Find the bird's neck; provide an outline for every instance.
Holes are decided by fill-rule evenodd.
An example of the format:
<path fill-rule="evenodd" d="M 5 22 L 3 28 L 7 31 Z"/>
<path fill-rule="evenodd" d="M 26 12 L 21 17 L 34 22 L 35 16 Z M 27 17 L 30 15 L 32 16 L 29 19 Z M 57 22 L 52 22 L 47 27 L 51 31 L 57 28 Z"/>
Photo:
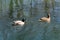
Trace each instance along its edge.
<path fill-rule="evenodd" d="M 50 14 L 48 14 L 47 18 L 50 18 Z"/>

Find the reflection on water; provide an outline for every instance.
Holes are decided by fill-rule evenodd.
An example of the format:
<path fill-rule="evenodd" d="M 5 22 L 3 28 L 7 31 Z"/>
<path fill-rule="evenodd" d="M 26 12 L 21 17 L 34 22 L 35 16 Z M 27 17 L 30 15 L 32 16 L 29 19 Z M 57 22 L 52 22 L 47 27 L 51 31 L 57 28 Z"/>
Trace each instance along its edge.
<path fill-rule="evenodd" d="M 13 0 L 7 2 L 7 0 L 6 1 L 4 1 L 4 3 L 6 3 L 6 5 L 4 4 L 5 6 L 3 6 L 3 2 L 1 3 L 2 5 L 3 6 L 2 9 L 1 8 L 1 5 L 0 8 L 1 10 L 0 10 L 1 12 L 0 13 L 2 14 L 0 15 L 0 40 L 60 40 L 60 15 L 59 14 L 60 14 L 60 12 L 58 11 L 59 10 L 59 7 L 57 7 L 57 6 L 60 6 L 57 4 L 55 10 L 54 10 L 55 13 L 54 13 L 55 15 L 54 19 L 51 17 L 51 23 L 48 24 L 48 23 L 45 22 L 39 22 L 37 20 L 42 17 L 44 16 L 46 16 L 45 12 L 44 12 L 44 4 L 43 1 L 37 0 L 38 1 L 34 0 L 34 1 L 32 1 L 32 4 L 30 4 L 31 0 L 30 1 L 27 0 L 26 1 L 24 0 L 24 3 L 23 3 L 24 5 L 22 5 L 23 7 L 22 7 L 23 9 L 18 9 L 21 8 L 21 6 L 19 6 L 20 4 L 22 4 L 21 2 L 20 4 L 19 3 L 17 3 L 18 1 L 16 0 L 17 2 L 15 3 L 15 1 L 14 0 L 12 1 Z M 22 28 L 21 26 L 12 26 L 11 22 L 18 19 L 21 19 L 25 17 L 26 18 L 26 24 Z M 51 14 L 53 14 L 52 12 L 52 10 L 50 10 L 51 11 Z M 11 16 L 13 16 L 13 18 L 10 18 Z M 32 16 L 30 15 L 31 12 Z M 22 17 L 19 16 L 23 15 Z M 17 6 L 17 4 L 19 4 L 19 5 Z M 9 14 L 9 12 L 11 13 Z M 8 16 L 10 16 L 9 18 Z M 22 0 L 19 0 L 22 1 Z M 11 7 L 8 7 L 11 6 Z M 53 16 L 53 15 L 50 15 Z M 1 2 L 1 0 L 0 1 Z M 6 6 L 6 8 L 5 7 Z M 31 7 L 33 7 L 31 8 Z M 9 9 L 9 8 L 11 8 Z M 13 3 L 13 4 L 12 3 Z M 9 4 L 10 4 L 10 5 Z M 12 4 L 12 5 L 11 4 Z M 9 6 L 8 5 L 9 5 Z M 17 6 L 17 7 L 16 6 Z M 52 9 L 52 8 L 51 9 Z M 13 10 L 12 9 L 13 9 Z M 47 9 L 46 9 L 47 10 Z M 2 10 L 2 11 L 1 10 Z M 32 10 L 32 11 L 31 11 Z M 20 13 L 20 14 L 19 13 Z M 59 13 L 59 14 L 58 14 Z M 18 17 L 19 17 L 19 18 Z M 59 23 L 58 23 L 59 22 Z"/>

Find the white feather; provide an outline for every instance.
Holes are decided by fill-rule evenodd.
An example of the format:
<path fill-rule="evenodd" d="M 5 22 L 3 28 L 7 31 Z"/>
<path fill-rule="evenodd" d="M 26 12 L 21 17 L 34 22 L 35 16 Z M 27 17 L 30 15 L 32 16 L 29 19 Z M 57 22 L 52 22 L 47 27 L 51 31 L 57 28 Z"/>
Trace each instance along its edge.
<path fill-rule="evenodd" d="M 19 25 L 22 26 L 26 23 L 20 20 L 16 20 L 18 21 L 14 21 L 14 23 Z"/>

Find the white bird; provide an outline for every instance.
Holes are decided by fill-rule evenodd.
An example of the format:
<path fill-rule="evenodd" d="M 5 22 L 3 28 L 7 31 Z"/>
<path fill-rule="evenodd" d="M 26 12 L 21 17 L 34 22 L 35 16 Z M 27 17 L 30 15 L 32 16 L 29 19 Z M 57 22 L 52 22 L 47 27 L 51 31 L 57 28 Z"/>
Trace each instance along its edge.
<path fill-rule="evenodd" d="M 39 21 L 46 22 L 50 23 L 50 14 L 48 14 L 47 17 L 43 17 L 40 19 L 39 20 Z"/>
<path fill-rule="evenodd" d="M 21 19 L 23 20 L 19 20 L 13 21 L 13 24 L 11 25 L 16 26 L 18 25 L 23 26 L 25 23 L 25 19 Z"/>

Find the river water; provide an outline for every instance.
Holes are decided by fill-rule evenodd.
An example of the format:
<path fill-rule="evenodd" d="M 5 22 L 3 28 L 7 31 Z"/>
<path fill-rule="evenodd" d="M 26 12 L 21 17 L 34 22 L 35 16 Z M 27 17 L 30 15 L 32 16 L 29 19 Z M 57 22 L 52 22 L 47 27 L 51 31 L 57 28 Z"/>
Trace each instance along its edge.
<path fill-rule="evenodd" d="M 0 1 L 2 3 L 2 10 L 0 10 L 0 40 L 60 40 L 60 5 L 59 5 L 59 0 L 55 0 L 56 1 L 56 4 L 55 4 L 54 10 L 52 8 L 50 10 L 51 11 L 51 22 L 50 23 L 47 23 L 47 22 L 40 22 L 38 21 L 39 18 L 43 17 L 43 16 L 46 16 L 46 14 L 44 13 L 44 9 L 43 9 L 44 5 L 42 5 L 43 3 L 42 2 L 43 0 L 38 0 L 38 1 L 35 0 L 35 1 L 32 1 L 32 8 L 34 9 L 32 10 L 32 17 L 31 14 L 29 14 L 31 12 L 29 10 L 30 9 L 30 5 L 29 4 L 31 0 L 29 1 L 28 0 L 24 0 L 24 3 L 25 5 L 24 5 L 24 10 L 23 11 L 24 11 L 24 14 L 25 16 L 21 17 L 21 18 L 17 18 L 17 15 L 16 14 L 17 14 L 17 10 L 14 9 L 12 16 L 13 15 L 13 18 L 10 18 L 8 17 L 9 10 L 8 10 L 9 7 L 8 5 L 9 5 L 10 0 L 6 0 L 4 1 L 4 0 L 2 0 L 2 2 Z M 24 26 L 21 27 L 21 26 L 12 26 L 11 22 L 13 22 L 13 21 L 18 19 L 26 18 L 26 22 Z M 19 8 L 16 8 L 19 9 Z M 6 2 L 6 4 L 5 3 Z M 6 5 L 4 6 L 4 5 Z M 14 1 L 13 1 L 14 2 Z M 20 5 L 20 4 L 19 4 Z M 27 6 L 28 5 L 28 6 Z M 1 7 L 1 6 L 0 6 Z M 1 8 L 0 8 L 1 9 Z"/>

